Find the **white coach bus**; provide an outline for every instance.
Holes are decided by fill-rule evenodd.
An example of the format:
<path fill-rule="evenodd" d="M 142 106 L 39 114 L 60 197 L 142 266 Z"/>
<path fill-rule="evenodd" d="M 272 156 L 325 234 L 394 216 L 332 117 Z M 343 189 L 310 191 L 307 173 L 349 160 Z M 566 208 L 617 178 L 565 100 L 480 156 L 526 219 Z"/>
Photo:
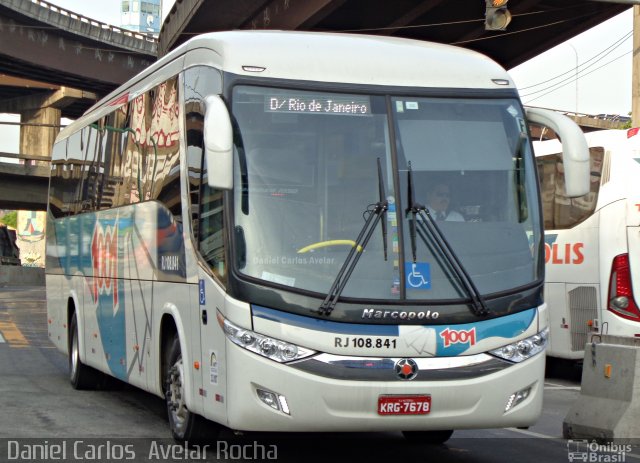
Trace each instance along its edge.
<path fill-rule="evenodd" d="M 48 233 L 47 278 L 49 336 L 69 356 L 71 385 L 90 389 L 103 372 L 166 398 L 170 427 L 177 440 L 193 439 L 213 424 L 244 431 L 403 431 L 408 438 L 432 442 L 445 441 L 456 428 L 530 426 L 541 413 L 548 313 L 543 301 L 544 245 L 538 181 L 527 121 L 545 122 L 563 135 L 569 195 L 583 195 L 588 189 L 588 153 L 582 132 L 568 119 L 539 109 L 525 113 L 509 75 L 494 62 L 474 52 L 436 44 L 378 37 L 286 32 L 239 31 L 207 34 L 190 40 L 109 95 L 59 134 L 52 153 Z M 436 222 L 427 201 L 432 186 L 445 182 L 450 189 L 446 198 L 464 220 Z"/>
<path fill-rule="evenodd" d="M 575 360 L 583 358 L 585 343 L 590 342 L 592 335 L 605 334 L 623 336 L 640 337 L 640 311 L 634 297 L 634 290 L 640 288 L 640 192 L 640 137 L 637 129 L 624 130 L 603 130 L 585 134 L 590 151 L 591 188 L 589 193 L 579 198 L 568 198 L 563 192 L 564 176 L 560 143 L 556 140 L 533 142 L 538 165 L 544 216 L 546 276 L 545 301 L 550 307 L 550 335 L 548 356 Z"/>

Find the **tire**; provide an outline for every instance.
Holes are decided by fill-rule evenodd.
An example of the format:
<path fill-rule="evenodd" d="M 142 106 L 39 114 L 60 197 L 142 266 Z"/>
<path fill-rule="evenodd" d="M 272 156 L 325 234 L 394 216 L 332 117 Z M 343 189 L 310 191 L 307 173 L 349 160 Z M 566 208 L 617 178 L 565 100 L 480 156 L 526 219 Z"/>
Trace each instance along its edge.
<path fill-rule="evenodd" d="M 69 327 L 69 376 L 70 382 L 73 388 L 79 390 L 88 390 L 95 389 L 98 385 L 100 377 L 100 373 L 96 370 L 82 363 L 79 353 L 79 337 L 76 313 L 74 311 Z"/>
<path fill-rule="evenodd" d="M 220 429 L 209 421 L 189 411 L 184 401 L 185 394 L 184 383 L 184 368 L 178 335 L 176 334 L 169 342 L 165 350 L 165 363 L 164 392 L 169 425 L 173 438 L 180 443 L 188 441 L 192 443 L 215 440 Z"/>
<path fill-rule="evenodd" d="M 436 431 L 403 431 L 402 433 L 407 440 L 413 443 L 417 443 L 433 445 L 437 445 L 442 444 L 448 440 L 452 435 L 454 431 L 452 430 L 438 430 Z"/>

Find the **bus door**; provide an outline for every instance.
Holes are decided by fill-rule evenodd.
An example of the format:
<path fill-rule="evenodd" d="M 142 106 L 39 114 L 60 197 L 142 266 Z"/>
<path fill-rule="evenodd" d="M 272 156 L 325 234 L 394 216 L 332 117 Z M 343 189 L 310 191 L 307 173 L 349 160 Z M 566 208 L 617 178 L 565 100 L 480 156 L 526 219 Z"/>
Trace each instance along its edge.
<path fill-rule="evenodd" d="M 226 409 L 225 400 L 226 394 L 225 355 L 225 339 L 218 322 L 217 315 L 218 311 L 233 319 L 233 314 L 225 312 L 225 288 L 227 267 L 224 243 L 224 222 L 223 195 L 222 191 L 211 189 L 205 182 L 201 191 L 201 205 L 198 226 L 202 231 L 198 245 L 200 254 L 210 267 L 216 278 L 212 278 L 210 274 L 201 269 L 195 299 L 199 309 L 191 313 L 198 315 L 193 321 L 194 333 L 199 333 L 199 344 L 193 351 L 201 353 L 201 386 L 198 392 L 203 402 L 203 416 L 219 422 L 226 422 Z M 249 319 L 249 311 L 243 313 Z M 227 309 L 233 311 L 232 306 Z"/>

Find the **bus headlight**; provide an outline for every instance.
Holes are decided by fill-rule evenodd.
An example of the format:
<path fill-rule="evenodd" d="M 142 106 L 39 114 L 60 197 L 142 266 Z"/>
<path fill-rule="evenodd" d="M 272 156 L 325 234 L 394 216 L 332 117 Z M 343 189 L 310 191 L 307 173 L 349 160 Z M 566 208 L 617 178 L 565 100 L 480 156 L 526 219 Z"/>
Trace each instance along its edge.
<path fill-rule="evenodd" d="M 521 362 L 541 352 L 546 348 L 548 337 L 549 328 L 545 328 L 544 330 L 531 337 L 527 338 L 491 351 L 489 353 L 493 355 L 516 363 Z"/>
<path fill-rule="evenodd" d="M 312 350 L 253 332 L 239 327 L 227 320 L 218 311 L 217 318 L 219 323 L 225 334 L 230 341 L 239 346 L 262 356 L 278 362 L 283 363 L 301 359 L 315 354 L 317 352 Z"/>

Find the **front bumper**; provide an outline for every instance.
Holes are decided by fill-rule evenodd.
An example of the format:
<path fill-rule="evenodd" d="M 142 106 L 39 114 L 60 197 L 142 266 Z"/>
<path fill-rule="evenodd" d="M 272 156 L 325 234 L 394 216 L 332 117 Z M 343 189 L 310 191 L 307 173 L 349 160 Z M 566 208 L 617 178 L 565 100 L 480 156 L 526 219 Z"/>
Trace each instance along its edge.
<path fill-rule="evenodd" d="M 452 374 L 443 376 L 442 369 L 438 378 L 407 381 L 394 379 L 378 380 L 372 378 L 342 379 L 303 370 L 301 365 L 310 361 L 305 360 L 296 365 L 279 364 L 247 351 L 227 341 L 227 361 L 234 367 L 228 368 L 226 401 L 229 427 L 236 430 L 290 432 L 435 430 L 527 426 L 532 425 L 540 415 L 542 408 L 545 356 L 541 353 L 523 362 L 489 370 L 482 374 L 456 376 L 458 365 L 446 369 Z M 431 413 L 424 415 L 401 415 L 381 416 L 376 413 L 379 395 L 431 395 Z M 290 414 L 275 410 L 258 399 L 257 389 L 273 392 L 286 398 Z M 529 387 L 532 391 L 524 401 L 507 412 L 505 406 L 512 393 Z"/>

